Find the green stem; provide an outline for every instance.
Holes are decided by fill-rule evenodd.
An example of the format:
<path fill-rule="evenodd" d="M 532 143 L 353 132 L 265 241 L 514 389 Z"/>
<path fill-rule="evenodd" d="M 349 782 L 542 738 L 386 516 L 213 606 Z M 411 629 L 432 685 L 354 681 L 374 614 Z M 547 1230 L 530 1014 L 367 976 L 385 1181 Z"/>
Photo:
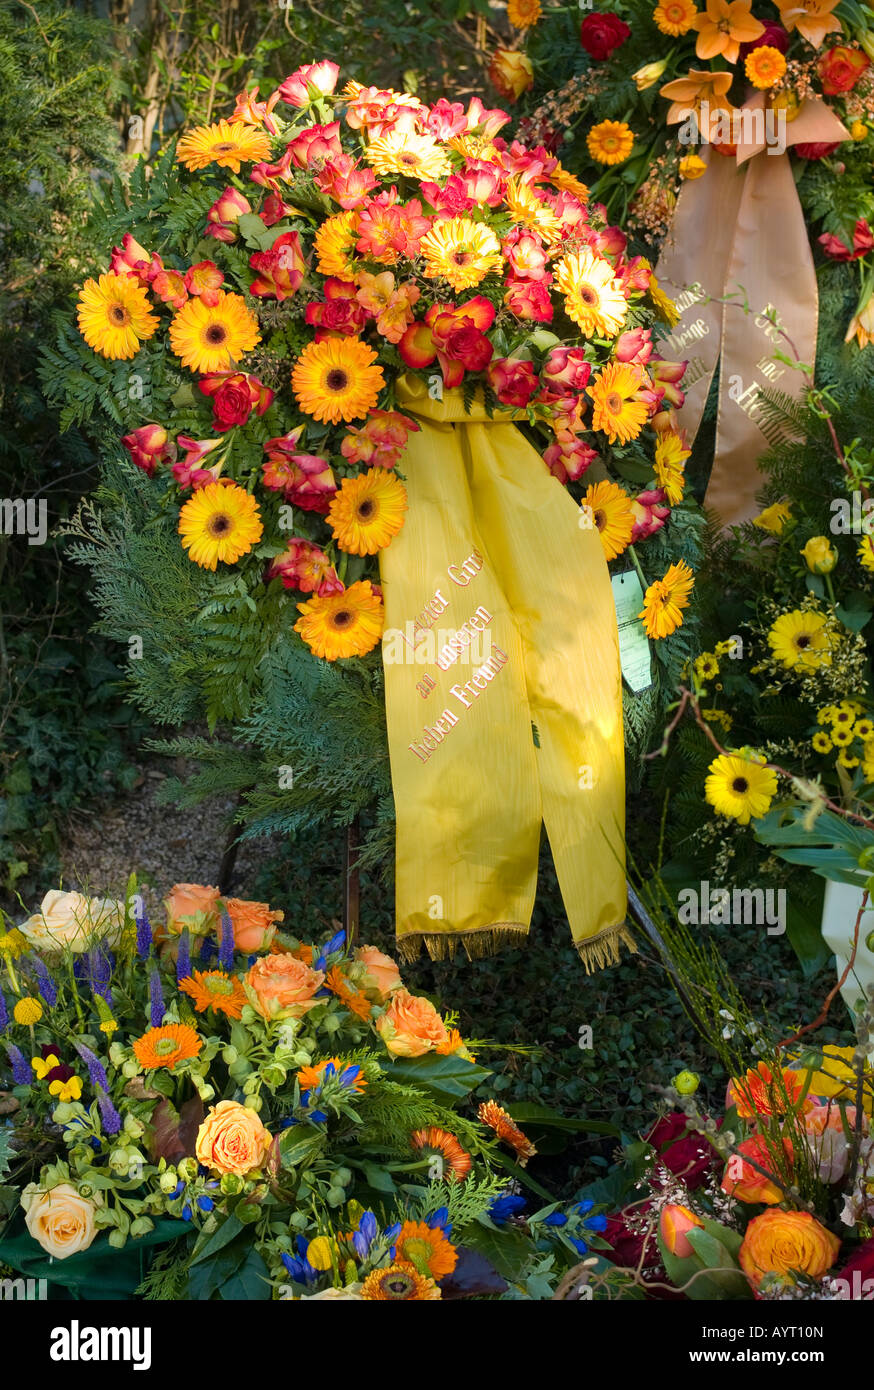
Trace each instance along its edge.
<path fill-rule="evenodd" d="M 640 580 L 642 588 L 645 592 L 648 586 L 648 583 L 641 567 L 637 554 L 633 545 L 628 545 L 627 552 L 631 558 L 635 569 Z"/>

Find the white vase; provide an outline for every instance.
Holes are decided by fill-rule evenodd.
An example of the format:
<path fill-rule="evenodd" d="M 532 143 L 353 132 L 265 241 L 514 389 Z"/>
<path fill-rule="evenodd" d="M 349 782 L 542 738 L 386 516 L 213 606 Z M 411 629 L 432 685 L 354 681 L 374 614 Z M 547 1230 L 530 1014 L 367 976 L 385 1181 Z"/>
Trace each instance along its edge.
<path fill-rule="evenodd" d="M 838 979 L 843 975 L 850 957 L 856 921 L 864 890 L 859 886 L 830 880 L 826 880 L 822 919 L 822 933 L 825 941 L 835 953 Z M 862 916 L 857 950 L 853 967 L 841 991 L 843 999 L 851 1014 L 856 1015 L 861 998 L 874 983 L 874 953 L 865 943 L 870 936 L 874 945 L 874 906 L 868 905 Z"/>

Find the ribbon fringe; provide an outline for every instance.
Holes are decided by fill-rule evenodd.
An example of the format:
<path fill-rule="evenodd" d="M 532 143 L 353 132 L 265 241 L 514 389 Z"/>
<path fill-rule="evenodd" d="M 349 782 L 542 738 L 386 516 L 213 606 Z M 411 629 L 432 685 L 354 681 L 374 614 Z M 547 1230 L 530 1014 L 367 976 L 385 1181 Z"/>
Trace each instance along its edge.
<path fill-rule="evenodd" d="M 637 952 L 637 945 L 626 924 L 622 924 L 606 929 L 593 938 L 575 943 L 583 967 L 587 974 L 592 974 L 606 967 L 620 963 L 622 944 L 633 954 Z"/>
<path fill-rule="evenodd" d="M 461 934 L 447 933 L 412 933 L 398 939 L 398 949 L 404 963 L 412 963 L 424 948 L 432 960 L 452 959 L 460 947 L 470 960 L 479 959 L 495 954 L 505 946 L 520 945 L 527 938 L 528 928 L 522 923 L 500 923 Z"/>

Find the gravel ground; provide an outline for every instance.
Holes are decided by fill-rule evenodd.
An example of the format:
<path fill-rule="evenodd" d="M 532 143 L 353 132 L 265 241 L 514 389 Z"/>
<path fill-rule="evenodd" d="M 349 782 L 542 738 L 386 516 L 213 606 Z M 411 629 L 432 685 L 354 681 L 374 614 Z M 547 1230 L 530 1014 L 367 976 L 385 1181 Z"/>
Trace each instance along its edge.
<path fill-rule="evenodd" d="M 160 902 L 177 881 L 216 885 L 234 808 L 234 798 L 218 799 L 184 810 L 157 802 L 158 791 L 167 774 L 146 762 L 137 785 L 120 798 L 96 805 L 72 817 L 60 850 L 64 888 L 76 888 L 95 896 L 122 897 L 131 870 L 136 871 L 149 912 L 160 912 Z M 244 843 L 239 849 L 230 887 L 235 896 L 252 897 L 258 866 L 275 847 L 265 838 Z"/>

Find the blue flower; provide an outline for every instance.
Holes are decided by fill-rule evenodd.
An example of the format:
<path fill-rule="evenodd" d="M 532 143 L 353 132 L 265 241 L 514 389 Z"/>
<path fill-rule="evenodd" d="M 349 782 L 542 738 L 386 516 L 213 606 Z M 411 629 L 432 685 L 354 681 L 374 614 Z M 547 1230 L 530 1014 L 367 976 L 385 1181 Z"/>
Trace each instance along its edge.
<path fill-rule="evenodd" d="M 607 1217 L 602 1214 L 590 1218 L 583 1223 L 589 1231 L 597 1233 L 602 1232 L 607 1229 L 608 1223 Z"/>
<path fill-rule="evenodd" d="M 211 1198 L 204 1196 L 200 1196 L 197 1200 L 197 1205 L 202 1212 L 210 1212 L 214 1207 L 214 1203 Z"/>
<path fill-rule="evenodd" d="M 346 936 L 345 929 L 340 929 L 333 937 L 329 939 L 322 949 L 322 956 L 325 957 L 343 950 L 346 944 Z"/>
<path fill-rule="evenodd" d="M 328 1115 L 326 1113 L 319 1110 L 314 1110 L 309 1113 L 309 1118 L 316 1123 L 326 1123 L 328 1119 Z"/>
<path fill-rule="evenodd" d="M 152 945 L 152 929 L 148 917 L 143 913 L 135 915 L 136 927 L 136 952 L 139 958 L 143 959 L 149 956 Z"/>
<path fill-rule="evenodd" d="M 235 941 L 233 925 L 228 912 L 222 912 L 221 917 L 221 930 L 219 952 L 219 964 L 224 970 L 229 972 L 233 968 Z"/>
<path fill-rule="evenodd" d="M 182 1219 L 189 1222 L 192 1218 L 192 1207 L 187 1203 L 183 1206 L 182 1213 Z"/>
<path fill-rule="evenodd" d="M 576 1205 L 574 1209 L 576 1213 L 583 1216 L 588 1214 L 594 1207 L 594 1202 L 591 1200 L 584 1200 Z"/>
<path fill-rule="evenodd" d="M 191 976 L 190 935 L 187 926 L 180 935 L 176 971 L 177 983 Z"/>
<path fill-rule="evenodd" d="M 20 1050 L 15 1044 L 7 1043 L 7 1050 L 12 1068 L 13 1079 L 16 1085 L 29 1086 L 34 1076 L 30 1065 L 26 1060 Z"/>
<path fill-rule="evenodd" d="M 452 1228 L 448 1221 L 448 1208 L 442 1207 L 434 1212 L 427 1220 L 427 1224 L 429 1228 L 442 1230 L 448 1238 L 451 1236 Z"/>
<path fill-rule="evenodd" d="M 527 1204 L 526 1199 L 520 1195 L 508 1192 L 500 1195 L 493 1200 L 488 1210 L 488 1214 L 495 1225 L 503 1225 L 508 1219 L 524 1209 Z"/>
<path fill-rule="evenodd" d="M 555 1227 L 562 1227 L 567 1224 L 568 1217 L 561 1212 L 555 1211 L 545 1218 L 543 1224 Z"/>
<path fill-rule="evenodd" d="M 149 990 L 150 994 L 150 1020 L 152 1028 L 157 1028 L 161 1026 L 165 1010 L 160 977 L 157 969 L 153 969 L 151 973 Z"/>
<path fill-rule="evenodd" d="M 111 1099 L 104 1089 L 97 1087 L 97 1098 L 103 1131 L 108 1136 L 113 1136 L 120 1132 L 122 1125 L 121 1116 L 112 1103 Z"/>
<path fill-rule="evenodd" d="M 378 1225 L 374 1213 L 368 1210 L 363 1213 L 360 1219 L 357 1230 L 352 1234 L 352 1245 L 360 1261 L 365 1259 L 378 1233 Z"/>
<path fill-rule="evenodd" d="M 37 980 L 39 992 L 49 1007 L 53 1007 L 57 1001 L 58 991 L 43 960 L 37 956 L 34 960 L 34 968 Z"/>
<path fill-rule="evenodd" d="M 8 1026 L 9 1022 L 9 1017 L 8 1008 L 2 990 L 0 990 L 0 1033 L 4 1032 Z"/>
<path fill-rule="evenodd" d="M 570 1236 L 571 1243 L 579 1255 L 584 1255 L 588 1253 L 588 1247 L 585 1241 Z"/>

